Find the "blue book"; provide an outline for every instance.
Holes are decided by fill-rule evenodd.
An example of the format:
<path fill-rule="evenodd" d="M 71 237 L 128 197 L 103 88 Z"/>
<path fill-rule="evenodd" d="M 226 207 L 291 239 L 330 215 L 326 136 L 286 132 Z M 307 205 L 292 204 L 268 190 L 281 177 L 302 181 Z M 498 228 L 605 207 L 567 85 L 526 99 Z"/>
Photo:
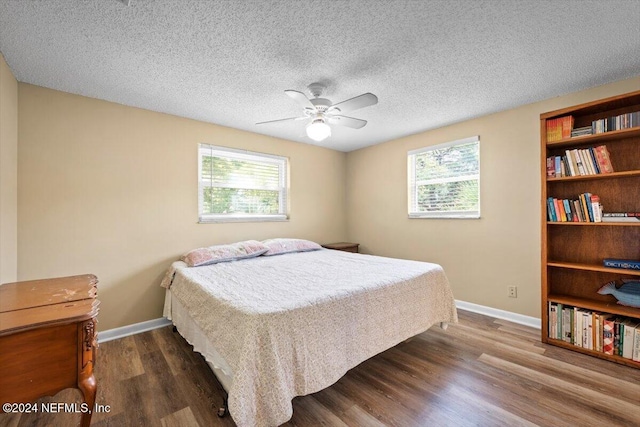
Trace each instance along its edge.
<path fill-rule="evenodd" d="M 561 169 L 561 157 L 559 156 L 555 156 L 555 177 L 560 177 L 562 176 Z"/>
<path fill-rule="evenodd" d="M 614 259 L 604 259 L 603 263 L 605 267 L 618 268 L 625 269 L 640 270 L 640 260 L 636 260 Z"/>
<path fill-rule="evenodd" d="M 601 173 L 599 165 L 597 161 L 597 156 L 596 158 L 595 152 L 593 147 L 590 147 L 589 150 L 590 156 L 591 154 L 592 163 L 594 167 L 596 174 L 600 174 Z"/>
<path fill-rule="evenodd" d="M 557 222 L 557 218 L 555 210 L 555 206 L 554 203 L 553 198 L 549 197 L 547 203 L 548 205 L 549 221 L 556 222 Z"/>
<path fill-rule="evenodd" d="M 563 203 L 567 219 L 567 222 L 573 222 L 573 213 L 568 199 L 563 199 Z"/>
<path fill-rule="evenodd" d="M 594 222 L 594 216 L 591 201 L 591 193 L 584 193 L 584 195 L 587 207 L 588 213 L 590 220 L 589 222 Z"/>

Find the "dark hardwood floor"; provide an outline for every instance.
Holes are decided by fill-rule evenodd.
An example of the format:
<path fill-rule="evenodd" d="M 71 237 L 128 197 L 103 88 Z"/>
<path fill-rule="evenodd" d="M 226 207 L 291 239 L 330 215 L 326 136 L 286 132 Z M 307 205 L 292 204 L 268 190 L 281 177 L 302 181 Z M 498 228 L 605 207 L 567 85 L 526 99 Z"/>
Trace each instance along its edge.
<path fill-rule="evenodd" d="M 640 426 L 640 370 L 615 364 L 558 348 L 541 344 L 538 330 L 459 310 L 460 322 L 444 331 L 437 327 L 368 360 L 350 371 L 334 385 L 318 393 L 294 399 L 294 414 L 287 426 L 567 426 Z M 92 426 L 235 426 L 230 417 L 219 419 L 215 413 L 222 400 L 221 390 L 204 361 L 170 326 L 102 344 L 99 350 L 96 371 L 98 383 L 97 404 L 110 405 L 110 412 L 94 414 Z M 79 414 L 64 413 L 0 414 L 0 426 L 76 426 L 79 420 Z M 79 391 L 69 389 L 39 402 L 80 402 Z"/>

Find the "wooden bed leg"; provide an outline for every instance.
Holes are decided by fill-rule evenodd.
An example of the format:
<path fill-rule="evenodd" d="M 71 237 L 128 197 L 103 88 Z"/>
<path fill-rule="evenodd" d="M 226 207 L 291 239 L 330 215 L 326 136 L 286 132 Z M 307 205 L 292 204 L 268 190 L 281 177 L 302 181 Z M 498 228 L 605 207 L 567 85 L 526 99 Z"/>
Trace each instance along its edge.
<path fill-rule="evenodd" d="M 228 415 L 229 411 L 228 410 L 228 397 L 225 391 L 225 395 L 223 399 L 223 406 L 219 408 L 217 413 L 218 417 L 222 418 Z"/>

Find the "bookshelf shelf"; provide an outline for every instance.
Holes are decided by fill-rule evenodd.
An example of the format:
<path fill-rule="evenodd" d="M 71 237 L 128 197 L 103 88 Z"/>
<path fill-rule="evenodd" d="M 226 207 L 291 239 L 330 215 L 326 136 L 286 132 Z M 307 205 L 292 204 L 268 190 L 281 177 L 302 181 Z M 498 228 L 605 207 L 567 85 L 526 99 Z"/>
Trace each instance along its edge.
<path fill-rule="evenodd" d="M 549 294 L 549 301 L 574 306 L 585 308 L 591 310 L 602 312 L 613 313 L 618 315 L 634 317 L 640 317 L 640 308 L 629 307 L 620 305 L 614 302 L 603 302 L 590 299 L 565 295 L 553 294 Z"/>
<path fill-rule="evenodd" d="M 603 359 L 608 360 L 621 364 L 636 368 L 640 368 L 640 362 L 635 362 L 635 361 L 618 356 L 613 355 L 609 355 L 599 352 L 578 347 L 570 343 L 563 341 L 555 339 L 549 339 L 548 344 L 550 344 L 570 350 L 582 353 L 591 356 Z"/>
<path fill-rule="evenodd" d="M 547 221 L 548 226 L 549 225 L 576 226 L 594 226 L 598 227 L 605 226 L 627 226 L 636 227 L 640 226 L 640 221 L 634 222 L 600 222 L 596 223 L 592 222 L 567 222 Z"/>
<path fill-rule="evenodd" d="M 546 266 L 552 267 L 588 271 L 601 272 L 625 275 L 640 276 L 640 270 L 625 269 L 617 268 L 606 267 L 599 265 L 577 263 L 561 262 L 548 261 Z"/>
<path fill-rule="evenodd" d="M 596 123 L 600 126 L 605 122 L 609 129 L 619 127 L 633 113 L 640 111 L 640 91 L 540 114 L 542 199 L 541 208 L 542 261 L 542 342 L 640 369 L 640 361 L 634 361 L 627 351 L 624 358 L 622 345 L 614 355 L 584 347 L 597 345 L 603 346 L 609 330 L 605 331 L 601 323 L 614 322 L 621 331 L 628 327 L 639 337 L 640 321 L 640 308 L 621 306 L 613 295 L 602 295 L 597 292 L 605 283 L 615 281 L 619 288 L 622 279 L 639 280 L 640 270 L 604 267 L 601 260 L 608 258 L 640 261 L 640 222 L 571 222 L 549 221 L 547 217 L 558 212 L 548 211 L 547 202 L 549 198 L 569 201 L 569 209 L 573 210 L 571 203 L 586 193 L 597 195 L 605 212 L 640 212 L 640 126 L 547 142 L 547 130 L 552 138 L 558 135 L 557 127 L 569 124 L 573 129 L 586 127 Z M 592 153 L 594 163 L 596 147 L 608 152 L 613 172 L 579 176 L 547 177 L 547 158 L 557 158 L 582 149 L 582 153 Z M 582 323 L 582 319 L 591 326 L 593 335 L 586 334 L 586 326 L 581 332 L 570 328 Z M 563 328 L 568 324 L 557 317 L 561 314 L 572 318 L 568 336 Z M 572 218 L 585 216 L 579 201 L 573 202 L 576 208 Z M 564 333 L 572 343 L 559 339 Z"/>
<path fill-rule="evenodd" d="M 554 178 L 548 178 L 547 181 L 549 183 L 559 182 L 574 181 L 593 180 L 602 179 L 625 178 L 629 178 L 636 177 L 640 176 L 640 170 L 631 170 L 633 171 L 616 172 L 607 174 L 603 174 L 580 176 L 574 176 Z"/>
<path fill-rule="evenodd" d="M 574 147 L 597 144 L 608 141 L 613 141 L 625 138 L 631 138 L 640 136 L 640 126 L 632 128 L 589 135 L 564 139 L 557 141 L 547 143 L 548 147 L 553 148 L 560 148 L 569 146 Z"/>

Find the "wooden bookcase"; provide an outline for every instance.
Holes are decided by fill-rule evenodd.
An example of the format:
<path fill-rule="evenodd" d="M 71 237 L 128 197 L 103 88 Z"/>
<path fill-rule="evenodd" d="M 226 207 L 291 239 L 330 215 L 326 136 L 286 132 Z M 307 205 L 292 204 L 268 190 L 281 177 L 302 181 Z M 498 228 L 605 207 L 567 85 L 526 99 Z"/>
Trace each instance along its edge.
<path fill-rule="evenodd" d="M 588 192 L 599 196 L 604 212 L 640 212 L 640 127 L 626 129 L 547 142 L 547 120 L 570 115 L 574 118 L 574 128 L 589 126 L 593 120 L 603 119 L 640 110 L 640 90 L 631 93 L 545 113 L 540 115 L 542 198 L 541 216 L 542 225 L 542 342 L 554 345 L 640 369 L 640 363 L 626 358 L 586 349 L 561 340 L 549 337 L 549 303 L 553 302 L 598 312 L 640 320 L 640 309 L 618 305 L 613 295 L 600 295 L 596 291 L 607 282 L 622 279 L 640 280 L 640 270 L 609 268 L 603 266 L 603 258 L 640 260 L 640 222 L 548 222 L 547 199 L 551 197 L 562 199 L 577 199 L 579 194 Z M 594 175 L 553 178 L 547 176 L 546 158 L 553 156 L 564 156 L 567 149 L 596 147 L 605 144 L 609 152 L 614 173 Z"/>

